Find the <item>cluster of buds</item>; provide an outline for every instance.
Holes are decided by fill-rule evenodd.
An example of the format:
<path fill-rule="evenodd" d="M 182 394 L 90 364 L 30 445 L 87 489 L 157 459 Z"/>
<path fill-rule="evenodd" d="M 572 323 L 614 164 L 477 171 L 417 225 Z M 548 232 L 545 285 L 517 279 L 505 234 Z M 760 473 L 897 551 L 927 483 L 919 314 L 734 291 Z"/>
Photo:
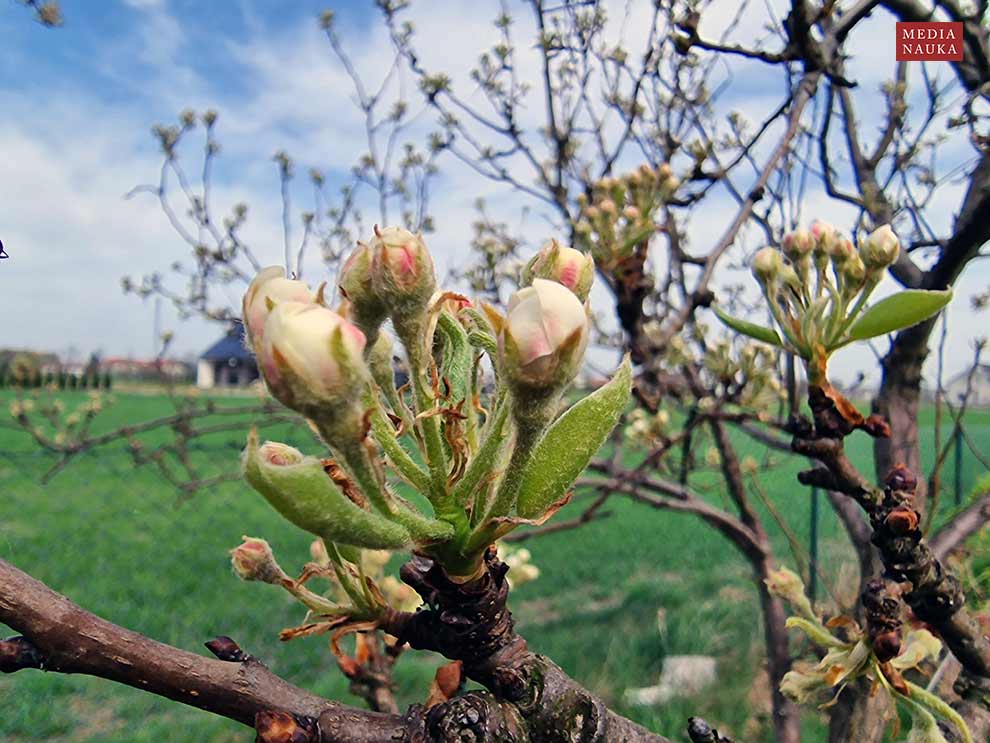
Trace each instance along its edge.
<path fill-rule="evenodd" d="M 477 574 L 491 545 L 517 526 L 547 518 L 562 505 L 571 486 L 617 422 L 631 394 L 631 369 L 627 361 L 613 380 L 560 414 L 564 392 L 581 368 L 590 332 L 588 297 L 595 272 L 591 257 L 551 240 L 527 265 L 522 288 L 511 297 L 506 314 L 437 288 L 432 258 L 420 237 L 400 228 L 376 229 L 373 239 L 359 244 L 343 265 L 338 281 L 343 302 L 333 310 L 327 304 L 323 285 L 315 291 L 276 268 L 265 268 L 250 285 L 242 303 L 246 334 L 270 393 L 282 403 L 306 417 L 331 450 L 332 459 L 308 455 L 286 444 L 260 441 L 252 430 L 241 462 L 245 479 L 284 519 L 318 538 L 311 562 L 297 580 L 286 578 L 263 541 L 248 541 L 233 554 L 236 573 L 247 579 L 278 583 L 328 622 L 350 619 L 374 620 L 388 606 L 412 606 L 419 599 L 382 571 L 390 550 L 410 549 L 433 558 L 453 576 L 466 580 Z M 404 348 L 410 383 L 397 386 L 393 366 L 393 339 L 383 326 L 387 319 Z M 432 505 L 429 514 L 394 492 L 385 464 Z M 341 588 L 333 600 L 313 594 L 302 584 L 312 576 L 332 577 Z M 538 571 L 517 552 L 514 581 L 532 580 Z M 484 355 L 497 372 L 494 390 L 483 383 Z"/>
<path fill-rule="evenodd" d="M 590 198 L 582 193 L 578 198 L 582 216 L 575 225 L 575 233 L 579 246 L 591 253 L 604 271 L 612 271 L 633 254 L 636 248 L 656 230 L 655 215 L 679 187 L 679 183 L 667 163 L 655 168 L 645 165 L 620 178 L 605 177 L 593 186 Z"/>
<path fill-rule="evenodd" d="M 714 382 L 723 388 L 726 399 L 736 405 L 749 409 L 768 412 L 784 397 L 785 392 L 780 382 L 773 351 L 769 347 L 751 342 L 742 343 L 738 348 L 725 338 L 705 347 L 702 358 L 702 364 L 706 371 L 714 377 Z"/>
<path fill-rule="evenodd" d="M 639 446 L 650 449 L 657 447 L 665 442 L 670 429 L 671 416 L 667 410 L 661 408 L 655 413 L 651 413 L 644 409 L 637 407 L 628 416 L 628 423 L 625 431 L 629 441 Z"/>
<path fill-rule="evenodd" d="M 435 271 L 431 256 L 421 236 L 402 228 L 393 227 L 380 229 L 376 226 L 374 236 L 369 242 L 359 244 L 343 265 L 338 280 L 338 286 L 349 307 L 352 319 L 372 341 L 385 319 L 391 317 L 398 330 L 413 323 L 421 315 L 436 287 Z"/>
<path fill-rule="evenodd" d="M 871 683 L 872 693 L 884 693 L 911 715 L 913 726 L 907 740 L 928 743 L 948 743 L 938 727 L 939 719 L 955 727 L 961 740 L 972 743 L 972 737 L 963 719 L 948 705 L 934 694 L 906 679 L 903 674 L 938 660 L 942 647 L 941 642 L 925 628 L 907 630 L 897 629 L 898 637 L 893 642 L 887 637 L 874 638 L 850 617 L 836 617 L 826 622 L 815 611 L 807 597 L 801 577 L 784 567 L 771 572 L 765 582 L 770 593 L 785 600 L 798 613 L 786 619 L 786 627 L 802 631 L 817 646 L 828 650 L 817 663 L 796 662 L 781 680 L 780 691 L 801 705 L 816 701 L 831 705 L 846 686 L 858 679 L 865 679 Z M 844 636 L 834 633 L 836 627 L 844 627 Z"/>
<path fill-rule="evenodd" d="M 896 262 L 900 251 L 899 241 L 889 225 L 883 225 L 861 239 L 858 248 L 830 224 L 816 220 L 808 230 L 799 229 L 785 235 L 780 248 L 764 247 L 752 259 L 752 272 L 762 288 L 766 303 L 783 338 L 773 330 L 730 317 L 716 307 L 715 312 L 723 322 L 733 329 L 767 343 L 783 346 L 805 361 L 810 383 L 814 386 L 825 386 L 827 361 L 832 352 L 854 340 L 863 340 L 910 326 L 935 314 L 951 297 L 951 292 L 934 292 L 911 290 L 887 298 L 867 310 L 866 303 L 888 268 Z"/>

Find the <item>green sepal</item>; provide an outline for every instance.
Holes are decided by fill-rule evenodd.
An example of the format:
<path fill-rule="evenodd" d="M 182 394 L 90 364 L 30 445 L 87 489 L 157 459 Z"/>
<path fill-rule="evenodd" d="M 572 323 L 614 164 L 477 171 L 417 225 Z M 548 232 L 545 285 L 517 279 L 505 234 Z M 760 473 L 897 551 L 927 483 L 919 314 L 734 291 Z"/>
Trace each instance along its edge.
<path fill-rule="evenodd" d="M 320 459 L 309 456 L 294 464 L 274 465 L 264 461 L 260 455 L 256 430 L 251 430 L 242 459 L 243 472 L 246 479 L 281 515 L 296 526 L 329 542 L 373 549 L 400 549 L 412 543 L 409 532 L 402 526 L 362 509 L 348 498 L 325 472 Z"/>
<path fill-rule="evenodd" d="M 913 326 L 931 317 L 940 311 L 952 299 L 952 289 L 938 291 L 930 290 L 905 290 L 885 298 L 866 310 L 863 314 L 851 327 L 842 342 L 844 344 L 852 341 L 868 339 Z"/>
<path fill-rule="evenodd" d="M 605 385 L 576 403 L 556 420 L 546 431 L 535 446 L 522 473 L 517 499 L 517 515 L 527 519 L 538 518 L 552 505 L 562 499 L 605 441 L 619 420 L 630 399 L 632 376 L 631 363 L 628 354 L 614 377 Z"/>
<path fill-rule="evenodd" d="M 732 316 L 726 313 L 714 304 L 711 308 L 721 322 L 730 328 L 742 334 L 755 339 L 778 347 L 782 347 L 783 343 L 779 335 L 775 330 L 738 318 Z"/>

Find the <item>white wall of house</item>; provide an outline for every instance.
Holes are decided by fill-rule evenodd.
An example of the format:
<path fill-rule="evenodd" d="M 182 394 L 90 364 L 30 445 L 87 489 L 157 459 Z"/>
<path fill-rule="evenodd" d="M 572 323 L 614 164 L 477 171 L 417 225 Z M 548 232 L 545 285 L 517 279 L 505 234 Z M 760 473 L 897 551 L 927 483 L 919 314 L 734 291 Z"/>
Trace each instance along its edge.
<path fill-rule="evenodd" d="M 213 388 L 215 384 L 214 367 L 213 362 L 203 359 L 199 359 L 197 366 L 196 382 L 198 387 L 205 389 Z"/>
<path fill-rule="evenodd" d="M 990 407 L 990 366 L 982 364 L 973 377 L 971 391 L 968 401 L 969 407 Z M 966 391 L 968 373 L 963 373 L 951 380 L 946 386 L 946 398 L 953 403 L 957 405 Z"/>

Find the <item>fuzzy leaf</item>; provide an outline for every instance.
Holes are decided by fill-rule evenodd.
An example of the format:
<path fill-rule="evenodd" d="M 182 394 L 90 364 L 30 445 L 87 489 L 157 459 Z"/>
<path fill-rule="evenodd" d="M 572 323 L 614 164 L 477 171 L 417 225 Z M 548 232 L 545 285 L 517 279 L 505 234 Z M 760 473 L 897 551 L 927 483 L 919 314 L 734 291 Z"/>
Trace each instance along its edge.
<path fill-rule="evenodd" d="M 766 343 L 780 347 L 783 344 L 778 334 L 775 330 L 738 318 L 732 316 L 726 313 L 714 304 L 711 308 L 721 322 L 730 328 L 744 335 Z"/>
<path fill-rule="evenodd" d="M 399 549 L 411 543 L 409 532 L 402 526 L 361 508 L 349 499 L 325 472 L 321 460 L 315 457 L 305 457 L 295 464 L 275 465 L 266 461 L 260 456 L 256 431 L 251 431 L 242 461 L 245 478 L 281 515 L 296 526 L 329 542 L 345 544 L 374 549 Z"/>
<path fill-rule="evenodd" d="M 848 332 L 845 342 L 872 338 L 912 326 L 929 318 L 941 310 L 952 299 L 952 290 L 935 291 L 917 290 L 906 290 L 885 298 L 868 309 L 852 326 Z"/>
<path fill-rule="evenodd" d="M 553 504 L 561 500 L 615 427 L 630 398 L 632 375 L 630 359 L 627 355 L 613 379 L 591 394 L 576 403 L 556 420 L 537 443 L 522 473 L 517 502 L 517 514 L 524 519 L 538 518 Z"/>

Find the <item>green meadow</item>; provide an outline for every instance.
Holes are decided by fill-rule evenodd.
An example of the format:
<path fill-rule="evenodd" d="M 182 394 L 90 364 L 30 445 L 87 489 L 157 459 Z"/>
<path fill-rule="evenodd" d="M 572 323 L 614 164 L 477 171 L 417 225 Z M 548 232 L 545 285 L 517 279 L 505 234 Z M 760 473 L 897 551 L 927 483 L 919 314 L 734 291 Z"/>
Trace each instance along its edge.
<path fill-rule="evenodd" d="M 41 478 L 57 459 L 38 450 L 24 432 L 2 426 L 0 442 L 0 555 L 98 615 L 162 641 L 206 655 L 202 642 L 225 633 L 293 683 L 330 698 L 355 703 L 322 638 L 280 643 L 277 632 L 302 620 L 302 609 L 275 587 L 240 582 L 229 569 L 228 552 L 244 534 L 266 538 L 290 573 L 308 560 L 308 538 L 283 521 L 252 490 L 232 481 L 182 499 L 150 466 L 135 468 L 122 441 L 81 456 L 46 483 Z M 578 529 L 525 542 L 542 576 L 513 592 L 511 603 L 519 628 L 534 649 L 547 655 L 622 712 L 669 736 L 683 740 L 687 716 L 697 713 L 746 742 L 766 740 L 767 685 L 761 673 L 762 634 L 756 594 L 747 567 L 727 541 L 692 516 L 656 511 L 615 496 L 606 505 L 609 516 Z M 236 723 L 99 679 L 24 671 L 0 678 L 0 740 L 10 743 L 33 741 L 217 742 L 251 740 L 251 732 Z M 655 708 L 630 708 L 622 701 L 625 688 L 655 685 L 666 655 L 705 654 L 718 656 L 719 689 Z M 801 463 L 775 455 L 783 464 L 760 477 L 767 497 L 787 526 L 807 545 L 811 498 L 793 477 Z M 848 550 L 838 523 L 823 499 L 820 525 L 822 568 L 829 589 L 848 595 Z M 243 422 L 243 427 L 215 432 L 199 441 L 192 455 L 208 474 L 234 467 L 250 420 L 226 415 L 216 423 Z M 439 659 L 409 650 L 398 662 L 396 678 L 401 704 L 424 701 Z M 116 394 L 116 403 L 100 417 L 96 430 L 167 414 L 171 407 L 164 397 Z M 981 450 L 990 452 L 990 411 L 968 415 L 968 430 Z M 782 562 L 795 566 L 785 536 L 761 504 Z M 804 723 L 807 742 L 824 741 L 823 717 L 808 711 Z M 943 519 L 954 507 L 951 456 L 939 516 Z M 971 454 L 963 452 L 964 485 L 970 488 L 982 470 Z M 306 440 L 305 430 L 285 424 L 268 435 L 297 443 Z M 923 419 L 923 448 L 929 464 L 933 458 L 931 411 Z M 870 443 L 857 433 L 849 449 L 867 467 Z M 743 452 L 762 459 L 765 449 L 741 438 Z M 0 420 L 6 421 L 11 392 L 0 392 Z M 85 393 L 62 393 L 69 407 L 85 398 Z M 145 434 L 146 447 L 165 440 L 166 433 Z M 581 495 L 557 519 L 582 508 Z M 706 496 L 721 505 L 725 496 L 714 488 Z M 222 399 L 218 405 L 243 405 L 244 400 Z M 707 485 L 703 472 L 695 484 Z"/>

